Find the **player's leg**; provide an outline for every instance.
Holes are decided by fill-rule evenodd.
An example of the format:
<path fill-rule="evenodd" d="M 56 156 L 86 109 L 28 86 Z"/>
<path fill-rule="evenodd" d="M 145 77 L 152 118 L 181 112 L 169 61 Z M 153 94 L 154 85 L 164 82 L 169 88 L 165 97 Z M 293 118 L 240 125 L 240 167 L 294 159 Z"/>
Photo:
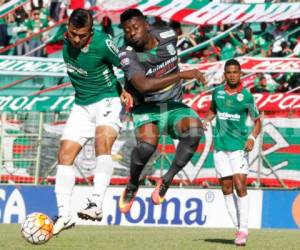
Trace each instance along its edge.
<path fill-rule="evenodd" d="M 61 230 L 70 228 L 76 224 L 72 216 L 71 209 L 71 205 L 72 191 L 75 185 L 75 173 L 73 163 L 76 157 L 81 149 L 81 145 L 73 141 L 67 140 L 62 140 L 58 155 L 58 163 L 56 176 L 55 189 L 56 196 L 58 209 L 58 217 L 55 222 L 53 231 L 54 235 L 58 234 Z"/>
<path fill-rule="evenodd" d="M 137 144 L 134 148 L 131 153 L 130 170 L 130 175 L 129 182 L 125 189 L 122 193 L 119 200 L 119 208 L 122 213 L 128 213 L 132 205 L 139 186 L 139 181 L 141 173 L 146 164 L 155 151 L 158 141 L 160 131 L 159 126 L 160 119 L 161 109 L 160 105 L 149 104 L 140 105 L 133 110 L 133 122 L 135 130 L 136 136 Z"/>
<path fill-rule="evenodd" d="M 245 245 L 247 240 L 248 234 L 248 226 L 249 204 L 249 197 L 247 193 L 247 176 L 249 167 L 247 157 L 242 149 L 238 151 L 231 152 L 231 158 L 232 166 L 234 166 L 234 171 L 233 180 L 234 186 L 236 190 L 237 196 L 237 203 L 239 218 L 240 225 L 238 234 L 235 242 L 237 246 L 238 245 Z"/>
<path fill-rule="evenodd" d="M 93 186 L 93 190 L 91 195 L 88 199 L 87 207 L 81 211 L 77 213 L 78 217 L 85 220 L 101 221 L 103 216 L 102 206 L 108 186 L 109 186 L 114 167 L 114 163 L 111 154 L 112 147 L 119 133 L 113 128 L 109 126 L 98 126 L 96 129 L 95 141 L 96 163 L 96 167 L 94 173 Z"/>
<path fill-rule="evenodd" d="M 136 134 L 137 144 L 134 148 L 131 154 L 130 173 L 130 178 L 128 183 L 120 198 L 119 203 L 119 207 L 121 212 L 125 213 L 129 212 L 133 202 L 139 186 L 139 179 L 142 171 L 148 161 L 155 151 L 157 146 L 159 135 L 159 130 L 157 125 L 153 123 L 147 123 L 137 128 Z"/>
<path fill-rule="evenodd" d="M 199 144 L 200 139 L 203 134 L 203 129 L 202 124 L 198 116 L 195 112 L 185 105 L 180 103 L 174 103 L 168 105 L 168 131 L 172 137 L 180 139 L 176 151 L 174 160 L 173 160 L 169 169 L 165 175 L 159 180 L 155 189 L 152 195 L 152 200 L 154 204 L 161 204 L 164 200 L 165 195 L 174 177 L 178 172 L 182 170 L 184 166 L 188 163 L 194 154 Z"/>
<path fill-rule="evenodd" d="M 113 98 L 106 98 L 96 103 L 91 105 L 93 115 L 94 114 L 96 126 L 95 133 L 95 142 L 96 164 L 94 172 L 93 189 L 92 193 L 88 200 L 87 207 L 81 211 L 77 213 L 81 219 L 85 219 L 101 221 L 103 215 L 102 210 L 102 206 L 108 186 L 109 186 L 115 163 L 112 158 L 112 147 L 119 133 L 121 127 L 120 114 L 122 107 L 119 97 Z"/>
<path fill-rule="evenodd" d="M 223 151 L 214 151 L 214 163 L 217 175 L 218 178 L 220 183 L 222 192 L 224 196 L 224 199 L 227 210 L 232 222 L 238 231 L 239 225 L 239 223 L 237 209 L 237 199 L 233 191 L 233 173 L 230 165 L 230 161 L 228 153 Z"/>
<path fill-rule="evenodd" d="M 74 105 L 68 120 L 61 139 L 61 145 L 58 154 L 58 162 L 55 187 L 55 192 L 57 201 L 58 209 L 58 218 L 54 225 L 54 234 L 58 234 L 61 230 L 69 228 L 75 225 L 75 223 L 71 213 L 71 204 L 72 192 L 75 185 L 75 171 L 73 165 L 75 159 L 84 144 L 86 143 L 87 139 L 93 136 L 93 124 L 89 121 L 88 113 L 86 109 L 78 105 Z"/>

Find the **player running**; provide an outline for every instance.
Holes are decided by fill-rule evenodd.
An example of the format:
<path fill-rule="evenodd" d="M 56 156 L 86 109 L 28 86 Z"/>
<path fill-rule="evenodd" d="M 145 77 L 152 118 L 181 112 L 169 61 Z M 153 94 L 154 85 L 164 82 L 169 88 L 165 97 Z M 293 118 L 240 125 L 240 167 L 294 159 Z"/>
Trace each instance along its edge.
<path fill-rule="evenodd" d="M 69 19 L 67 32 L 65 38 L 63 52 L 63 57 L 66 64 L 68 74 L 75 91 L 75 103 L 69 117 L 61 139 L 61 144 L 58 155 L 58 164 L 57 168 L 55 190 L 58 208 L 58 218 L 54 226 L 54 234 L 58 234 L 61 230 L 69 228 L 75 225 L 75 221 L 71 214 L 71 201 L 72 191 L 75 184 L 75 174 L 73 164 L 76 157 L 82 148 L 90 138 L 95 138 L 96 166 L 94 173 L 94 188 L 91 197 L 89 198 L 87 207 L 82 211 L 78 212 L 78 216 L 82 219 L 97 221 L 101 221 L 102 217 L 102 205 L 105 193 L 110 182 L 114 164 L 111 155 L 112 146 L 117 137 L 121 125 L 119 115 L 122 108 L 119 96 L 121 92 L 121 88 L 113 72 L 113 66 L 119 66 L 118 50 L 114 45 L 111 39 L 104 33 L 93 30 L 93 18 L 90 12 L 84 9 L 76 9 L 72 13 Z"/>
<path fill-rule="evenodd" d="M 248 237 L 248 222 L 249 200 L 247 193 L 247 176 L 249 167 L 248 160 L 248 152 L 252 150 L 256 139 L 261 130 L 261 122 L 258 110 L 252 95 L 247 89 L 244 89 L 240 80 L 241 74 L 241 66 L 237 60 L 232 59 L 225 62 L 225 84 L 216 88 L 213 92 L 210 110 L 204 122 L 204 128 L 216 116 L 216 124 L 214 128 L 214 161 L 218 179 L 219 178 L 227 209 L 233 223 L 237 229 L 235 244 L 239 246 L 245 245 Z M 249 136 L 246 124 L 246 120 L 249 113 L 254 122 L 252 131 Z M 237 198 L 233 191 L 235 187 Z"/>
<path fill-rule="evenodd" d="M 147 162 L 155 151 L 157 147 L 160 135 L 167 132 L 173 138 L 178 138 L 179 141 L 175 156 L 170 168 L 164 176 L 158 180 L 157 185 L 152 194 L 152 200 L 154 204 L 160 204 L 164 201 L 166 193 L 174 177 L 189 161 L 195 152 L 199 142 L 200 138 L 203 133 L 202 124 L 196 112 L 181 102 L 182 96 L 182 79 L 195 79 L 204 83 L 204 78 L 198 70 L 192 70 L 180 72 L 178 65 L 178 58 L 176 46 L 177 40 L 175 32 L 169 28 L 156 28 L 150 27 L 141 11 L 137 9 L 129 9 L 121 14 L 121 24 L 125 34 L 125 45 L 120 51 L 119 55 L 121 62 L 121 67 L 125 74 L 126 83 L 125 88 L 133 97 L 134 101 L 134 106 L 132 110 L 134 126 L 136 131 L 137 146 L 133 149 L 131 156 L 130 171 L 130 179 L 128 184 L 121 196 L 119 202 L 119 207 L 121 212 L 126 213 L 130 210 L 139 186 L 139 178 L 141 173 Z"/>

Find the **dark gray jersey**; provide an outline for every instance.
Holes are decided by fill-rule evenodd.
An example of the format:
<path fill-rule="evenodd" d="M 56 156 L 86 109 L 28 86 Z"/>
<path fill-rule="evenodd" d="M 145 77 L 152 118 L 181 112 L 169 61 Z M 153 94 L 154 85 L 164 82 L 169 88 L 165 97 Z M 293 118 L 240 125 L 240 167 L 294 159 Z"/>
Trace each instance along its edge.
<path fill-rule="evenodd" d="M 154 92 L 141 94 L 134 87 L 130 82 L 134 74 L 139 73 L 143 73 L 147 77 L 161 77 L 179 71 L 177 50 L 176 48 L 177 38 L 175 32 L 167 27 L 165 28 L 152 28 L 150 32 L 160 42 L 157 46 L 151 50 L 146 50 L 142 52 L 137 52 L 131 47 L 126 45 L 121 49 L 119 54 L 121 67 L 125 74 L 125 88 L 134 96 L 135 104 L 147 102 L 168 101 L 166 100 L 180 101 L 182 98 L 182 85 L 178 82 L 162 90 Z"/>

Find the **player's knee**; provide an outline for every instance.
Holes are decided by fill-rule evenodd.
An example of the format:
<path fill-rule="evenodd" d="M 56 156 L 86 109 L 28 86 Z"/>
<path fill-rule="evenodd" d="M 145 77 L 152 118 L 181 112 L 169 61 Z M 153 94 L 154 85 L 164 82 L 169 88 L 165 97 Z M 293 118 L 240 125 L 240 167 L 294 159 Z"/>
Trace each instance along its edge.
<path fill-rule="evenodd" d="M 202 135 L 204 134 L 203 128 L 201 127 L 191 127 L 189 128 L 180 134 L 180 140 L 184 140 L 189 146 L 193 148 L 198 146 L 200 140 Z"/>
<path fill-rule="evenodd" d="M 156 149 L 156 145 L 151 144 L 144 141 L 138 141 L 136 147 L 133 149 L 131 157 L 131 160 L 134 164 L 139 165 L 143 165 L 147 163 L 147 162 L 155 151 Z"/>
<path fill-rule="evenodd" d="M 58 153 L 58 164 L 63 165 L 72 165 L 74 162 L 75 158 L 74 154 L 73 154 L 70 152 L 66 150 L 61 149 Z"/>
<path fill-rule="evenodd" d="M 239 197 L 243 197 L 243 196 L 247 195 L 247 189 L 245 185 L 236 185 L 236 192 Z"/>

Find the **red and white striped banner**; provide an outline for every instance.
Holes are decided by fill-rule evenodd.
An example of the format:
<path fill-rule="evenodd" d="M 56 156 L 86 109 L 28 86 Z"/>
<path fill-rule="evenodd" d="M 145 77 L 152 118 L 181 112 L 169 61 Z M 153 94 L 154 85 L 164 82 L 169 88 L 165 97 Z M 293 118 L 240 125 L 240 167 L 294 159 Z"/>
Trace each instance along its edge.
<path fill-rule="evenodd" d="M 249 4 L 238 4 L 214 3 L 208 0 L 174 0 L 170 1 L 160 0 L 145 0 L 136 5 L 129 5 L 126 7 L 123 6 L 111 8 L 109 6 L 105 6 L 104 10 L 111 13 L 118 12 L 130 7 L 136 7 L 143 11 L 144 15 L 159 16 L 163 18 L 175 20 L 179 22 L 192 23 L 190 24 L 215 25 L 248 22 L 268 22 L 281 21 L 289 19 L 296 19 L 300 17 L 300 3 L 281 3 Z"/>
<path fill-rule="evenodd" d="M 246 73 L 255 73 L 259 72 L 264 73 L 270 73 L 274 72 L 281 73 L 291 72 L 295 72 L 300 73 L 300 58 L 284 58 L 252 57 L 240 57 L 236 59 L 241 63 L 242 71 Z M 202 71 L 207 73 L 219 71 L 223 71 L 224 69 L 225 61 L 218 61 L 216 62 L 205 63 L 193 64 L 181 64 L 181 69 L 189 69 L 196 68 Z"/>
<path fill-rule="evenodd" d="M 0 6 L 0 18 L 4 17 L 5 16 L 16 9 L 30 2 L 30 0 L 12 0 Z"/>

